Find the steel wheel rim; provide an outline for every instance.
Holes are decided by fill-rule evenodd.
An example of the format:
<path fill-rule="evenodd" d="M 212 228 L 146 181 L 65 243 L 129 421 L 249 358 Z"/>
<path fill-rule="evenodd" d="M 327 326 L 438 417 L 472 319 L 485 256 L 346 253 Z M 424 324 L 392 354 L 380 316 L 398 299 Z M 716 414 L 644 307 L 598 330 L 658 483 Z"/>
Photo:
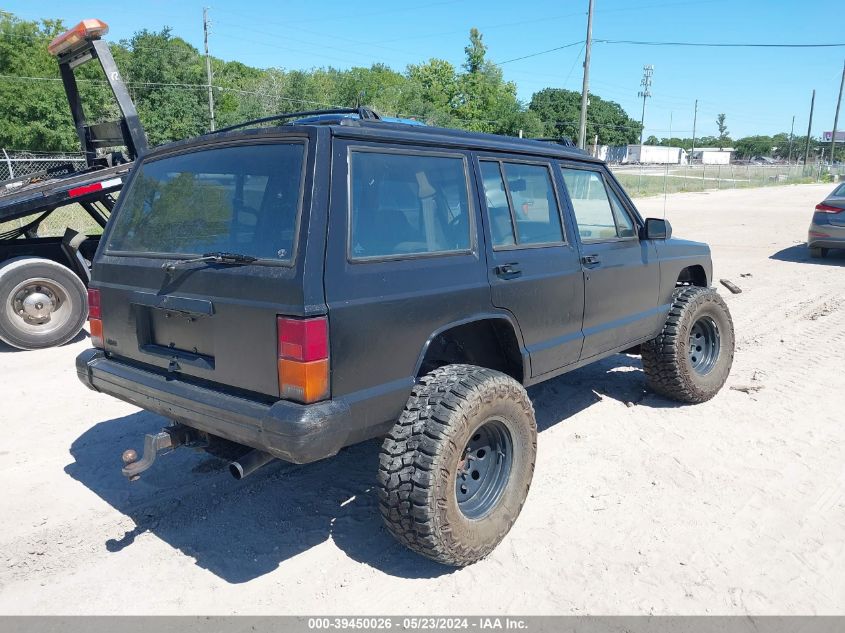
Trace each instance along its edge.
<path fill-rule="evenodd" d="M 62 328 L 71 319 L 71 303 L 69 291 L 60 283 L 53 279 L 39 278 L 31 278 L 20 283 L 10 292 L 6 307 L 7 318 L 19 331 L 39 335 L 48 335 Z"/>
<path fill-rule="evenodd" d="M 455 491 L 458 507 L 468 519 L 480 519 L 487 515 L 497 504 L 508 484 L 513 462 L 513 442 L 510 432 L 501 420 L 491 419 L 479 426 L 470 437 L 461 454 L 456 474 Z"/>
<path fill-rule="evenodd" d="M 705 375 L 712 371 L 718 360 L 720 352 L 720 333 L 717 325 L 711 317 L 706 316 L 698 319 L 693 325 L 690 331 L 688 349 L 688 355 L 691 366 L 695 372 L 701 375 Z"/>

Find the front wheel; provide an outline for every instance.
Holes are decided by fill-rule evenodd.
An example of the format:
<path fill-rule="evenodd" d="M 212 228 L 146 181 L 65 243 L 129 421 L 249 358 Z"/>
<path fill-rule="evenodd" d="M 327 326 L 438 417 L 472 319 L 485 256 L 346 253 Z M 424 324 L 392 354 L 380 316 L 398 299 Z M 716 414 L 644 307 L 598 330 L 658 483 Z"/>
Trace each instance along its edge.
<path fill-rule="evenodd" d="M 661 333 L 655 338 L 642 345 L 642 361 L 649 387 L 658 394 L 683 403 L 701 403 L 715 396 L 727 380 L 733 361 L 735 340 L 733 324 L 729 310 L 721 296 L 714 289 L 697 287 L 684 287 L 676 290 L 673 296 L 673 303 Z"/>
<path fill-rule="evenodd" d="M 378 474 L 380 509 L 387 527 L 397 540 L 414 551 L 441 563 L 456 566 L 470 565 L 489 554 L 507 534 L 518 516 L 526 498 L 534 470 L 537 431 L 533 408 L 525 390 L 517 381 L 496 371 L 469 365 L 449 365 L 430 372 L 416 385 L 401 417 L 383 443 Z"/>

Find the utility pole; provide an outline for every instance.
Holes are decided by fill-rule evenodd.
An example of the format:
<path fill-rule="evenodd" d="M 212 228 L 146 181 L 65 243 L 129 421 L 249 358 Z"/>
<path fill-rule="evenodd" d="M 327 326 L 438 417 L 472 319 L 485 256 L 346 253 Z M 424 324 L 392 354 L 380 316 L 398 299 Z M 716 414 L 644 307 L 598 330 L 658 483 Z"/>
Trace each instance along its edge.
<path fill-rule="evenodd" d="M 788 156 L 787 164 L 791 164 L 792 151 L 793 147 L 793 140 L 794 136 L 793 135 L 794 129 L 795 115 L 793 115 L 792 120 L 790 135 L 789 145 Z"/>
<path fill-rule="evenodd" d="M 694 157 L 694 153 L 696 136 L 697 112 L 697 104 L 698 102 L 696 98 L 694 109 L 694 117 L 692 137 L 692 147 L 690 152 L 689 163 L 691 165 L 693 161 Z"/>
<path fill-rule="evenodd" d="M 832 166 L 834 159 L 834 153 L 837 129 L 839 115 L 843 91 L 843 87 L 845 87 L 845 63 L 844 63 L 838 98 L 835 111 L 835 115 L 831 139 L 830 152 L 830 161 Z"/>
<path fill-rule="evenodd" d="M 654 69 L 653 65 L 645 65 L 643 68 L 643 77 L 641 81 L 641 85 L 644 89 L 637 94 L 643 99 L 643 104 L 641 118 L 641 126 L 640 145 L 642 146 L 643 142 L 644 128 L 644 118 L 646 102 L 646 98 L 651 97 L 650 87 L 652 83 L 652 78 Z"/>
<path fill-rule="evenodd" d="M 589 99 L 589 72 L 591 51 L 592 35 L 592 23 L 594 7 L 594 0 L 589 0 L 588 12 L 587 31 L 585 46 L 585 55 L 581 101 L 581 105 L 579 125 L 578 146 L 581 149 L 585 149 L 586 143 L 586 116 Z"/>
<path fill-rule="evenodd" d="M 212 75 L 208 43 L 209 28 L 210 24 L 208 17 L 208 7 L 203 7 L 203 14 L 204 44 L 208 91 L 208 98 L 210 118 L 210 131 L 215 131 L 215 121 L 214 106 L 212 86 Z"/>
<path fill-rule="evenodd" d="M 812 92 L 810 113 L 809 120 L 808 129 L 805 147 L 804 166 L 804 170 L 806 170 L 807 165 L 809 158 L 810 139 L 811 135 L 813 114 L 814 110 L 815 88 Z"/>

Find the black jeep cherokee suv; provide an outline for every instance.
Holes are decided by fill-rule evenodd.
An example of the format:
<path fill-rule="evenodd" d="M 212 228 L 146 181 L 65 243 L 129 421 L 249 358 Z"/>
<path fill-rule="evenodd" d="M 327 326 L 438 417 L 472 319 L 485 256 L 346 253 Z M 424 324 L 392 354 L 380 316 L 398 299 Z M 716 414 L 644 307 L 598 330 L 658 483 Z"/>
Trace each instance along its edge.
<path fill-rule="evenodd" d="M 572 148 L 550 143 L 382 121 L 363 108 L 354 115 L 342 110 L 269 128 L 253 123 L 155 149 L 137 163 L 98 247 L 89 294 L 92 348 L 77 357 L 78 376 L 86 385 L 167 417 L 174 424 L 147 439 L 144 456 L 126 451 L 124 474 L 133 479 L 153 461 L 157 450 L 185 443 L 234 443 L 254 449 L 230 466 L 241 477 L 275 457 L 303 464 L 328 457 L 353 443 L 383 435 L 378 478 L 381 511 L 389 530 L 409 548 L 445 564 L 466 565 L 486 556 L 508 532 L 524 503 L 533 474 L 537 433 L 533 408 L 524 388 L 620 351 L 639 347 L 649 386 L 660 394 L 690 404 L 712 398 L 725 383 L 734 354 L 734 332 L 728 309 L 711 284 L 711 260 L 707 245 L 672 238 L 668 222 L 643 218 L 604 163 Z"/>

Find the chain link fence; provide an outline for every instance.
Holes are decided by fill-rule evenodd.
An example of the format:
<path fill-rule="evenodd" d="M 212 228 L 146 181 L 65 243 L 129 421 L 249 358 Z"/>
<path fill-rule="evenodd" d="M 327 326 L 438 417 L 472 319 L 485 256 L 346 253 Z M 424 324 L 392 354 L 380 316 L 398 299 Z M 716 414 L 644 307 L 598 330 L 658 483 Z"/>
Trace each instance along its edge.
<path fill-rule="evenodd" d="M 86 165 L 84 155 L 71 153 L 51 155 L 34 152 L 23 152 L 2 149 L 0 153 L 0 181 L 29 176 L 53 168 L 69 164 L 79 170 Z"/>
<path fill-rule="evenodd" d="M 2 149 L 0 153 L 0 181 L 32 176 L 53 168 L 69 165 L 75 169 L 82 169 L 87 165 L 82 153 L 51 154 L 38 152 L 15 151 Z M 51 237 L 63 235 L 66 227 L 90 234 L 99 234 L 101 229 L 85 210 L 75 203 L 58 209 L 48 216 L 38 227 L 38 237 Z M 24 226 L 39 214 L 4 222 L 0 222 L 0 232 Z"/>
<path fill-rule="evenodd" d="M 830 182 L 842 180 L 845 175 L 845 165 L 828 166 L 820 163 L 806 166 L 782 164 L 768 165 L 733 164 L 721 165 L 677 165 L 642 164 L 637 165 L 611 164 L 610 169 L 631 196 L 638 197 L 668 193 L 758 187 L 805 183 Z"/>

